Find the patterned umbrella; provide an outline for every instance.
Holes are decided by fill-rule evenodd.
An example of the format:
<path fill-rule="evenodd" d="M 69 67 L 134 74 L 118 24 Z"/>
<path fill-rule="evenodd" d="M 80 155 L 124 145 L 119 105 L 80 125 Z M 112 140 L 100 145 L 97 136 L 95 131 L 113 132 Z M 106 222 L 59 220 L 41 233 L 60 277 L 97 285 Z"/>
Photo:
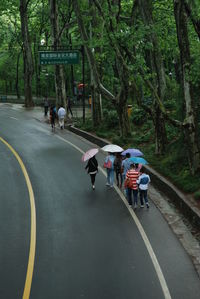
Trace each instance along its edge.
<path fill-rule="evenodd" d="M 88 160 L 94 156 L 99 152 L 99 149 L 95 148 L 91 148 L 93 149 L 90 149 L 86 152 L 84 153 L 81 160 L 83 161 L 81 162 L 84 162 Z"/>
<path fill-rule="evenodd" d="M 143 156 L 143 153 L 138 149 L 132 148 L 130 148 L 122 152 L 123 157 L 124 156 L 128 153 L 130 153 L 131 157 L 136 157 Z"/>

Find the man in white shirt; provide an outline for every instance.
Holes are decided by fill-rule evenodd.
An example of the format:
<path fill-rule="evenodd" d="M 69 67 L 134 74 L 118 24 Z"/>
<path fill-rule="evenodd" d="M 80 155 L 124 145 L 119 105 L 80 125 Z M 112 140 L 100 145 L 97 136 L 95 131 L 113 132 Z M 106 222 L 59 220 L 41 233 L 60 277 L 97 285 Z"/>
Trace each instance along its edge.
<path fill-rule="evenodd" d="M 62 107 L 64 106 L 61 106 L 58 111 L 58 115 L 59 123 L 61 129 L 64 129 L 64 119 L 66 114 L 66 110 Z"/>

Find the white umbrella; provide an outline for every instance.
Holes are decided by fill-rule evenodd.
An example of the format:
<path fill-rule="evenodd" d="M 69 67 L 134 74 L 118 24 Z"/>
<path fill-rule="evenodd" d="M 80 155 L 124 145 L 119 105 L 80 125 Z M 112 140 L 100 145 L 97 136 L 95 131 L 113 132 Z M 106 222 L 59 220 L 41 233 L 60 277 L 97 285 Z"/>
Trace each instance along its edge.
<path fill-rule="evenodd" d="M 110 144 L 106 145 L 103 147 L 102 148 L 103 151 L 114 153 L 115 152 L 120 152 L 124 151 L 124 149 L 117 145 L 113 144 Z"/>

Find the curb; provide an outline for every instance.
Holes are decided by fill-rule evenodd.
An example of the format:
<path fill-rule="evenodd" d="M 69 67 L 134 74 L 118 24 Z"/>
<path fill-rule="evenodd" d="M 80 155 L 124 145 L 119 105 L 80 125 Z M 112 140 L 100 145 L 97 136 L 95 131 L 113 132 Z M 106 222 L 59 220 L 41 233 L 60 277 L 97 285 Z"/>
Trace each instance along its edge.
<path fill-rule="evenodd" d="M 189 199 L 176 187 L 160 174 L 150 167 L 149 166 L 145 166 L 146 171 L 150 174 L 152 183 L 158 189 L 160 193 L 164 193 L 175 205 L 184 215 L 190 222 L 190 223 L 196 227 L 200 227 L 200 213 L 199 209 L 195 206 L 195 202 L 191 200 L 187 200 Z M 78 135 L 83 137 L 93 143 L 99 146 L 99 147 L 103 147 L 105 145 L 109 144 L 108 140 L 102 139 L 84 131 L 74 127 L 73 125 L 68 125 L 66 128 L 70 131 Z"/>

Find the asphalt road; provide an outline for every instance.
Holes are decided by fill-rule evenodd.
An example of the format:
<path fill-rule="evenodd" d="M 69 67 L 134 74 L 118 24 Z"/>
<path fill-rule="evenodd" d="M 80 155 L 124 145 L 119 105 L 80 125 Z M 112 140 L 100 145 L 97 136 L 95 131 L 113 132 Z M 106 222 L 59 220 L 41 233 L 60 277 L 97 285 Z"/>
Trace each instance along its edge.
<path fill-rule="evenodd" d="M 156 207 L 151 203 L 150 209 L 138 209 L 135 213 L 126 206 L 123 196 L 115 189 L 110 189 L 105 186 L 106 179 L 102 171 L 98 173 L 96 183 L 96 191 L 92 190 L 89 177 L 84 169 L 84 164 L 80 161 L 82 152 L 94 146 L 91 143 L 65 130 L 52 133 L 48 124 L 42 123 L 33 118 L 31 112 L 6 104 L 0 106 L 0 174 L 0 299 L 29 298 L 29 294 L 23 297 L 25 286 L 30 285 L 30 298 L 38 299 L 60 299 L 65 298 L 76 299 L 81 298 L 94 299 L 144 299 L 148 298 L 157 299 L 167 298 L 182 299 L 200 299 L 200 281 L 190 259 Z M 33 191 L 36 214 L 36 247 L 30 247 L 30 242 L 34 233 L 33 216 L 33 208 L 30 198 L 30 194 L 23 171 L 23 165 L 28 174 Z M 33 266 L 33 277 L 31 280 L 27 267 L 30 261 L 29 253 L 34 255 Z M 20 164 L 9 145 L 19 154 L 24 165 Z M 101 151 L 97 156 L 100 166 L 103 164 L 104 155 Z M 26 279 L 27 273 L 29 279 L 27 284 Z"/>

